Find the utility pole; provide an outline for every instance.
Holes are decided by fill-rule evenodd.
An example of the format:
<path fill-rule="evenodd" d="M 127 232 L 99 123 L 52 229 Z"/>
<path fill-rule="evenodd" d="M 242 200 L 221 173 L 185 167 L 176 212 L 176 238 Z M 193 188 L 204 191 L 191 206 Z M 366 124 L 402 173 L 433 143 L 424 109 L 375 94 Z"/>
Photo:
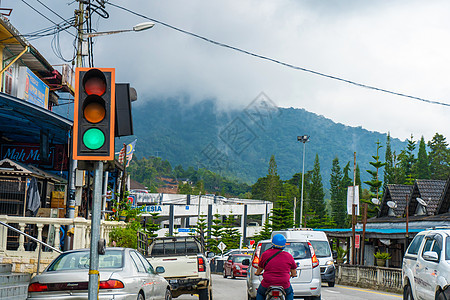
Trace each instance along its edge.
<path fill-rule="evenodd" d="M 355 188 L 356 184 L 356 152 L 354 152 L 354 158 L 353 187 L 352 211 L 352 265 L 356 264 L 356 256 L 355 258 L 356 252 L 355 245 L 356 231 L 355 229 L 357 221 L 357 214 L 356 209 L 357 211 L 357 205 L 355 204 L 356 190 Z"/>

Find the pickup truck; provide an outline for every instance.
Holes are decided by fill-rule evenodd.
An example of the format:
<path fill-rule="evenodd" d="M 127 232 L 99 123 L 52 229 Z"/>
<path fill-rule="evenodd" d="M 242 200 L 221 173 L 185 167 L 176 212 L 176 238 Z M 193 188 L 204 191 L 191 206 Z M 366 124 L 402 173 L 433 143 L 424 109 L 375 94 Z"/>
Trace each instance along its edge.
<path fill-rule="evenodd" d="M 212 287 L 210 267 L 202 251 L 203 247 L 197 238 L 193 237 L 166 237 L 162 238 L 157 238 L 153 239 L 148 247 L 148 251 L 146 257 L 151 264 L 157 266 L 163 266 L 165 270 L 164 276 L 171 286 L 173 298 L 175 298 L 183 294 L 198 294 L 200 300 L 212 300 Z"/>

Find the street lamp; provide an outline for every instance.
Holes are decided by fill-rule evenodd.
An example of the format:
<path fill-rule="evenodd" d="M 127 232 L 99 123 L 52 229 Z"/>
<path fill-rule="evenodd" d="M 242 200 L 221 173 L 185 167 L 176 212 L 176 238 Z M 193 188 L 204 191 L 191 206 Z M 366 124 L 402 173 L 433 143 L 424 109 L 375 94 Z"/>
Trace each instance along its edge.
<path fill-rule="evenodd" d="M 133 31 L 137 32 L 152 28 L 155 24 L 152 22 L 146 22 L 135 25 L 132 29 L 130 29 L 121 30 L 102 32 L 83 33 L 83 38 L 90 38 L 100 36 L 109 35 L 118 33 L 129 32 Z"/>
<path fill-rule="evenodd" d="M 302 180 L 301 195 L 300 214 L 300 219 L 299 217 L 300 222 L 299 226 L 301 229 L 302 225 L 303 206 L 303 198 L 304 180 L 304 172 L 305 158 L 306 142 L 308 141 L 309 137 L 308 135 L 297 136 L 297 141 L 302 142 L 304 145 L 303 154 L 302 173 Z"/>

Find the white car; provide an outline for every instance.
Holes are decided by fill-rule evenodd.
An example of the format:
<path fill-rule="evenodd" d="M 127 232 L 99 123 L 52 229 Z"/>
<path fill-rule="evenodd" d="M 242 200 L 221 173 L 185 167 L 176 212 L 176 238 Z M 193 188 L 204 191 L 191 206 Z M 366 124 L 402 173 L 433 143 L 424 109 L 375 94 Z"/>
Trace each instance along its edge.
<path fill-rule="evenodd" d="M 155 269 L 140 253 L 133 249 L 125 248 L 106 248 L 105 254 L 99 256 L 99 299 L 107 300 L 111 299 L 132 300 L 156 299 L 161 300 L 171 300 L 172 296 L 169 283 L 159 274 L 164 272 L 164 268 L 159 266 Z M 28 288 L 28 299 L 88 299 L 88 293 L 90 249 L 81 249 L 64 252 L 57 257 L 42 273 L 32 278 Z"/>
<path fill-rule="evenodd" d="M 403 259 L 402 271 L 403 299 L 440 300 L 450 299 L 450 228 L 436 229 L 423 231 L 417 234 L 409 246 Z"/>

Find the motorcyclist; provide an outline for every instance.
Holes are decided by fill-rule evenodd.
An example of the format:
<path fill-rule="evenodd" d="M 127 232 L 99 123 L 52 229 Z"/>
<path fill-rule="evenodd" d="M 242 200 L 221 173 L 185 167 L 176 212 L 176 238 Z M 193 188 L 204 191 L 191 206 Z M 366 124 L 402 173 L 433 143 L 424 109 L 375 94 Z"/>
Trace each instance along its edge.
<path fill-rule="evenodd" d="M 290 253 L 283 251 L 286 243 L 286 238 L 280 234 L 275 234 L 272 239 L 272 247 L 263 253 L 259 262 L 255 275 L 259 275 L 263 274 L 263 279 L 257 291 L 257 295 L 256 300 L 264 300 L 267 289 L 271 286 L 281 286 L 285 289 L 286 295 L 286 300 L 293 300 L 294 295 L 292 287 L 290 283 L 290 277 L 296 277 L 297 274 L 296 270 L 297 266 L 293 257 Z M 262 273 L 263 269 L 265 273 Z"/>

